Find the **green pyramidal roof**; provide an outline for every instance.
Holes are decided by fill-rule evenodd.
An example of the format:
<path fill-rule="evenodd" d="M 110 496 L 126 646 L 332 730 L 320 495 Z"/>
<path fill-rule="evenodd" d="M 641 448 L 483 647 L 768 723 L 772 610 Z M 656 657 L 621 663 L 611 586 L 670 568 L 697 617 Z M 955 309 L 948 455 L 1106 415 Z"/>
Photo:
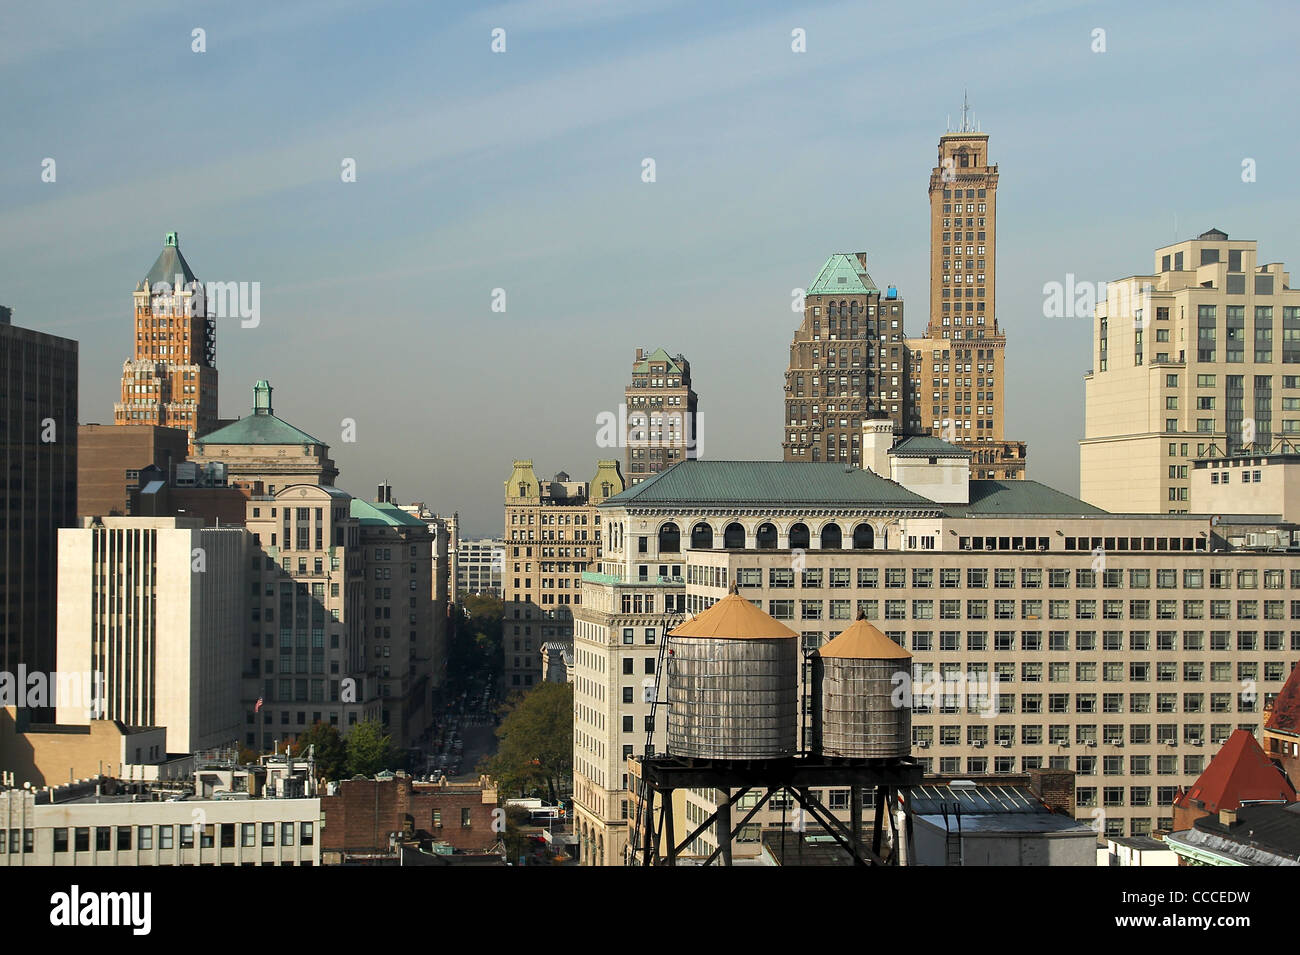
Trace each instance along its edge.
<path fill-rule="evenodd" d="M 266 380 L 259 380 L 254 387 L 254 413 L 222 428 L 199 437 L 197 444 L 262 445 L 286 445 L 303 444 L 324 445 L 325 443 L 274 415 L 271 403 L 272 388 Z"/>
<path fill-rule="evenodd" d="M 634 366 L 634 373 L 648 373 L 650 369 L 650 362 L 663 362 L 665 363 L 669 373 L 678 372 L 682 371 L 674 359 L 662 348 L 658 348 L 654 353 L 646 357 Z"/>
<path fill-rule="evenodd" d="M 879 291 L 872 279 L 855 255 L 844 253 L 838 253 L 829 258 L 812 284 L 807 290 L 806 294 L 836 294 L 840 293 L 859 294 Z"/>
<path fill-rule="evenodd" d="M 179 249 L 177 233 L 167 233 L 164 247 L 142 282 L 137 286 L 137 290 L 141 290 L 146 282 L 152 287 L 165 281 L 170 287 L 177 284 L 177 275 L 181 276 L 181 284 L 184 285 L 197 279 Z"/>

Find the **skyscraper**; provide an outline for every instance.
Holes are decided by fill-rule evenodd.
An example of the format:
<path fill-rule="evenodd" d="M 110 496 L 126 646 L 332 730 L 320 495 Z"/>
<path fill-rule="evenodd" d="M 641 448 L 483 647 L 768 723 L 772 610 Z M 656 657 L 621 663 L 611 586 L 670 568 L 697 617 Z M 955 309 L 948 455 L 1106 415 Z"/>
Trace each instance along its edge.
<path fill-rule="evenodd" d="M 78 342 L 11 325 L 11 310 L 0 306 L 0 668 L 13 673 L 21 663 L 31 670 L 51 671 L 55 663 L 55 629 L 57 529 L 75 524 L 77 483 Z"/>
<path fill-rule="evenodd" d="M 860 459 L 860 438 L 863 419 L 883 415 L 892 418 L 900 431 L 904 430 L 903 412 L 906 375 L 904 364 L 903 300 L 892 285 L 881 291 L 866 270 L 866 252 L 832 254 L 804 295 L 804 319 L 794 334 L 785 384 L 785 425 L 782 444 L 785 461 L 840 461 L 857 464 Z"/>
<path fill-rule="evenodd" d="M 935 435 L 971 448 L 974 478 L 1024 478 L 1026 444 L 1004 439 L 1004 378 L 1006 337 L 999 325 L 996 303 L 996 266 L 998 166 L 989 162 L 989 135 L 971 127 L 964 104 L 961 128 L 940 136 L 937 161 L 929 180 L 931 254 L 929 320 L 923 337 L 908 340 L 910 393 L 906 430 Z"/>
<path fill-rule="evenodd" d="M 690 363 L 680 354 L 674 358 L 661 348 L 648 355 L 638 347 L 632 371 L 632 379 L 625 392 L 625 405 L 628 424 L 626 438 L 626 472 L 628 485 L 634 485 L 682 460 L 696 458 L 698 449 L 697 397 L 692 388 Z"/>
<path fill-rule="evenodd" d="M 179 250 L 177 233 L 167 233 L 164 248 L 134 293 L 135 341 L 133 356 L 123 364 L 121 401 L 115 405 L 115 424 L 148 424 L 185 429 L 192 448 L 196 437 L 216 428 L 218 417 L 218 383 L 215 365 L 215 321 L 209 317 L 206 301 L 194 273 Z"/>

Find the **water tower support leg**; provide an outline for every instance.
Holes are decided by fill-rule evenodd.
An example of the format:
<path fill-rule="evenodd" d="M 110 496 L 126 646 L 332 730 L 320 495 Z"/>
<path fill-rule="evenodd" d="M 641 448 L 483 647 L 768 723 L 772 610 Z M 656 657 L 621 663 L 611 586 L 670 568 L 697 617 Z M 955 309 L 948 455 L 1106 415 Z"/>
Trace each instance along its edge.
<path fill-rule="evenodd" d="M 667 866 L 675 866 L 677 853 L 675 835 L 673 808 L 673 790 L 668 790 L 663 793 L 663 807 L 664 833 L 667 851 Z"/>
<path fill-rule="evenodd" d="M 642 866 L 651 866 L 659 848 L 654 841 L 654 832 L 653 823 L 655 790 L 647 786 L 645 802 L 644 836 L 642 840 L 642 850 L 643 854 Z"/>
<path fill-rule="evenodd" d="M 876 806 L 873 831 L 872 850 L 873 854 L 879 857 L 882 848 L 883 814 L 886 810 L 887 786 L 877 786 L 875 804 Z"/>
<path fill-rule="evenodd" d="M 730 800 L 725 800 L 718 808 L 717 813 L 716 832 L 721 852 L 722 865 L 729 867 L 733 865 L 732 856 L 731 825 L 731 809 Z"/>
<path fill-rule="evenodd" d="M 850 821 L 851 839 L 856 851 L 862 844 L 862 816 L 863 808 L 861 787 L 854 785 L 850 791 Z"/>

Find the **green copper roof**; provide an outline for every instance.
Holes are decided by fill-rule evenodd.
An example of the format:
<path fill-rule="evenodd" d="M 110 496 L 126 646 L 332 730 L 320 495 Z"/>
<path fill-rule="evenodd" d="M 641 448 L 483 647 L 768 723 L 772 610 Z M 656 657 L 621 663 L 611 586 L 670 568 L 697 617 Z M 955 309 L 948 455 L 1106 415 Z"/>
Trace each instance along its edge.
<path fill-rule="evenodd" d="M 271 406 L 271 387 L 267 381 L 259 380 L 254 387 L 254 413 L 217 430 L 199 437 L 196 444 L 263 445 L 299 445 L 304 444 L 321 445 L 325 443 L 275 416 Z"/>
<path fill-rule="evenodd" d="M 369 525 L 427 527 L 426 523 L 413 515 L 393 505 L 385 503 L 372 503 L 353 497 L 350 507 L 350 516 L 359 519 L 362 525 Z"/>
<path fill-rule="evenodd" d="M 254 414 L 237 420 L 229 425 L 199 437 L 197 444 L 260 445 L 288 445 L 301 444 L 324 445 L 325 443 L 272 414 Z"/>
<path fill-rule="evenodd" d="M 196 280 L 193 272 L 180 252 L 176 233 L 168 233 L 165 240 L 166 244 L 143 281 L 136 288 L 140 291 L 146 281 L 151 287 L 163 282 L 174 287 L 176 283 L 176 276 L 180 274 L 182 286 Z"/>
<path fill-rule="evenodd" d="M 1028 480 L 970 480 L 969 485 L 969 504 L 945 504 L 945 513 L 951 517 L 1000 515 L 1101 515 L 1107 512 L 1072 496 L 1036 481 Z"/>
<path fill-rule="evenodd" d="M 922 509 L 936 509 L 940 506 L 892 481 L 856 467 L 848 470 L 840 463 L 809 463 L 799 462 L 686 460 L 608 499 L 606 504 L 617 505 L 655 504 L 720 504 L 784 506 L 798 504 L 911 506 Z"/>
<path fill-rule="evenodd" d="M 810 287 L 806 291 L 806 295 L 825 294 L 860 294 L 880 291 L 866 270 L 853 254 L 839 253 L 829 258 Z"/>
<path fill-rule="evenodd" d="M 668 373 L 680 373 L 681 369 L 673 358 L 667 354 L 663 347 L 659 349 L 634 366 L 634 373 L 650 373 L 650 362 L 665 362 Z"/>
<path fill-rule="evenodd" d="M 969 458 L 973 456 L 971 451 L 949 442 L 930 436 L 904 436 L 894 445 L 890 453 L 896 456 L 909 457 L 926 457 Z"/>

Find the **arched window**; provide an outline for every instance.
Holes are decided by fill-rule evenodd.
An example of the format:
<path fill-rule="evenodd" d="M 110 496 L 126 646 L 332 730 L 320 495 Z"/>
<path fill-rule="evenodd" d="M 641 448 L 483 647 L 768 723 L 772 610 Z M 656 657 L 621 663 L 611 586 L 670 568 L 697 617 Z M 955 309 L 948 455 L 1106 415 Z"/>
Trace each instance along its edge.
<path fill-rule="evenodd" d="M 691 533 L 691 549 L 711 549 L 713 546 L 713 529 L 709 524 L 702 522 L 694 526 Z"/>
<path fill-rule="evenodd" d="M 660 553 L 675 553 L 680 551 L 680 531 L 675 522 L 669 522 L 660 527 L 658 534 L 658 549 Z"/>
<path fill-rule="evenodd" d="M 822 528 L 820 537 L 821 549 L 842 549 L 842 532 L 838 524 L 831 523 Z"/>
<path fill-rule="evenodd" d="M 854 529 L 852 543 L 853 549 L 872 549 L 874 546 L 874 532 L 872 527 L 866 523 L 860 523 Z"/>
<path fill-rule="evenodd" d="M 723 546 L 727 549 L 743 549 L 745 545 L 745 532 L 743 526 L 734 522 L 727 525 L 724 532 L 724 541 Z"/>
<path fill-rule="evenodd" d="M 777 531 L 775 526 L 771 523 L 765 523 L 760 525 L 757 531 L 757 547 L 761 549 L 775 549 L 777 545 Z"/>
<path fill-rule="evenodd" d="M 789 546 L 794 549 L 808 549 L 810 541 L 810 533 L 806 524 L 801 523 L 797 523 L 790 528 L 789 535 Z"/>

